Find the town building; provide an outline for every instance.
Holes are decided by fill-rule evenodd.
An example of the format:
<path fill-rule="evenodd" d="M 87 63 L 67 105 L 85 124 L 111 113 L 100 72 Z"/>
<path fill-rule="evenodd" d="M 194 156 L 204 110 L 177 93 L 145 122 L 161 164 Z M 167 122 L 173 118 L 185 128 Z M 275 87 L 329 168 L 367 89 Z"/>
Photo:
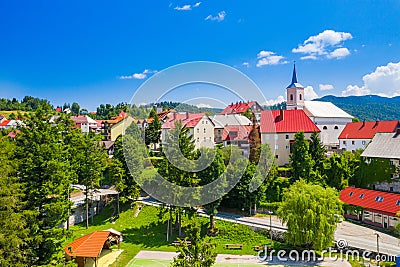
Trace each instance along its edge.
<path fill-rule="evenodd" d="M 397 120 L 389 121 L 357 122 L 352 122 L 347 124 L 339 136 L 340 145 L 340 149 L 348 151 L 354 151 L 358 149 L 365 149 L 376 133 L 394 133 L 400 127 L 398 119 Z"/>
<path fill-rule="evenodd" d="M 88 133 L 91 131 L 97 132 L 98 125 L 97 121 L 93 119 L 86 115 L 79 115 L 77 116 L 73 116 L 69 117 L 75 122 L 75 125 L 76 127 L 81 129 L 82 133 Z"/>
<path fill-rule="evenodd" d="M 255 101 L 246 101 L 248 102 L 242 101 L 238 101 L 240 102 L 232 103 L 225 108 L 220 114 L 222 115 L 229 114 L 242 114 L 248 110 L 255 115 L 258 123 L 260 122 L 261 112 L 264 109 Z"/>
<path fill-rule="evenodd" d="M 339 148 L 339 142 L 338 138 L 343 129 L 345 128 L 346 124 L 352 121 L 353 117 L 330 102 L 318 101 L 306 101 L 304 97 L 304 87 L 298 82 L 295 64 L 294 66 L 291 84 L 286 88 L 287 96 L 287 110 L 296 110 L 303 109 L 307 115 L 318 127 L 321 131 L 320 136 L 322 142 L 327 149 L 335 151 Z"/>
<path fill-rule="evenodd" d="M 348 187 L 340 192 L 340 200 L 346 204 L 344 216 L 347 218 L 365 223 L 377 227 L 388 229 L 394 229 L 395 225 L 400 222 L 397 214 L 400 210 L 400 194 L 379 191 L 373 190 L 350 187 Z"/>
<path fill-rule="evenodd" d="M 222 139 L 224 131 L 224 128 L 228 126 L 247 126 L 252 125 L 252 122 L 246 117 L 239 114 L 218 114 L 210 117 L 214 124 L 215 125 L 214 130 L 214 142 L 216 143 L 220 143 L 224 141 Z"/>
<path fill-rule="evenodd" d="M 296 110 L 281 110 L 263 111 L 261 115 L 261 123 L 260 127 L 261 139 L 261 144 L 268 144 L 275 155 L 278 166 L 281 166 L 289 163 L 289 157 L 292 151 L 292 147 L 294 140 L 295 134 L 300 131 L 304 131 L 306 139 L 310 139 L 311 134 L 315 131 L 320 133 L 320 130 L 306 114 L 303 110 L 300 109 Z"/>
<path fill-rule="evenodd" d="M 400 174 L 400 130 L 399 127 L 395 133 L 376 133 L 372 140 L 360 156 L 367 162 L 365 163 L 370 163 L 372 159 L 383 159 L 388 161 L 391 167 L 391 171 L 387 170 L 383 175 L 387 175 L 387 177 L 381 177 L 387 181 L 382 182 L 378 182 L 373 184 L 373 189 L 395 192 L 400 192 Z"/>
<path fill-rule="evenodd" d="M 176 121 L 180 120 L 183 126 L 186 126 L 189 130 L 189 135 L 191 135 L 193 140 L 194 140 L 195 148 L 205 147 L 208 148 L 214 148 L 214 124 L 212 120 L 204 113 L 179 113 L 176 112 L 169 114 L 168 119 L 162 124 L 161 141 L 163 145 L 167 143 L 167 136 L 170 130 L 174 128 Z"/>
<path fill-rule="evenodd" d="M 132 117 L 123 111 L 121 111 L 118 116 L 115 117 L 110 120 L 103 120 L 102 123 L 103 135 L 103 139 L 109 141 L 115 141 L 120 135 L 124 134 L 126 128 L 130 126 L 134 120 Z"/>

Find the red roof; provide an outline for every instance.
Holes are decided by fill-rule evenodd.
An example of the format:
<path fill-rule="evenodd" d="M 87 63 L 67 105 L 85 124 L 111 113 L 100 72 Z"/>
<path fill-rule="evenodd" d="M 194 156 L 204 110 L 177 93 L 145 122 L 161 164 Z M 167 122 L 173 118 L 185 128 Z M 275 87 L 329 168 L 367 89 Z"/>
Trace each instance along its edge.
<path fill-rule="evenodd" d="M 393 121 L 385 121 L 363 122 L 352 122 L 347 124 L 339 136 L 339 139 L 372 139 L 376 133 L 390 133 L 395 132 L 399 124 L 398 119 Z"/>
<path fill-rule="evenodd" d="M 238 103 L 228 105 L 221 113 L 222 114 L 239 114 L 243 113 L 248 109 L 252 107 L 256 102 L 254 101 L 250 102 L 236 102 Z"/>
<path fill-rule="evenodd" d="M 163 129 L 170 129 L 174 127 L 176 119 L 177 120 L 181 120 L 182 124 L 183 125 L 184 125 L 188 128 L 192 128 L 196 126 L 206 113 L 192 113 L 194 114 L 188 113 L 183 114 L 177 113 L 173 113 L 171 114 L 170 114 L 167 120 L 162 126 Z"/>
<path fill-rule="evenodd" d="M 225 126 L 223 130 L 222 140 L 225 141 L 229 141 L 227 140 L 234 141 L 241 141 L 245 140 L 248 141 L 248 137 L 252 129 L 252 126 L 247 126 L 249 125 L 244 126 L 240 125 L 237 125 L 233 126 Z"/>
<path fill-rule="evenodd" d="M 13 138 L 15 138 L 17 133 L 21 132 L 19 131 L 21 130 L 15 130 L 17 131 L 12 131 L 6 136 Z"/>
<path fill-rule="evenodd" d="M 111 233 L 110 231 L 96 231 L 81 237 L 75 240 L 69 244 L 65 247 L 65 251 L 69 256 L 86 257 L 98 257 L 102 250 L 104 245 Z"/>
<path fill-rule="evenodd" d="M 261 112 L 261 133 L 296 133 L 302 131 L 308 133 L 316 131 L 320 133 L 319 129 L 306 114 L 303 110 L 267 110 Z M 280 115 L 283 111 L 283 121 Z"/>
<path fill-rule="evenodd" d="M 0 127 L 2 126 L 4 126 L 2 127 L 7 126 L 7 124 L 11 121 L 9 120 L 4 120 L 4 121 L 0 123 Z"/>
<path fill-rule="evenodd" d="M 60 107 L 58 107 L 54 110 L 57 112 L 62 112 L 62 108 Z"/>
<path fill-rule="evenodd" d="M 400 194 L 391 193 L 379 191 L 350 187 L 348 187 L 340 192 L 340 200 L 345 203 L 352 205 L 361 207 L 390 213 L 394 215 L 400 210 Z"/>

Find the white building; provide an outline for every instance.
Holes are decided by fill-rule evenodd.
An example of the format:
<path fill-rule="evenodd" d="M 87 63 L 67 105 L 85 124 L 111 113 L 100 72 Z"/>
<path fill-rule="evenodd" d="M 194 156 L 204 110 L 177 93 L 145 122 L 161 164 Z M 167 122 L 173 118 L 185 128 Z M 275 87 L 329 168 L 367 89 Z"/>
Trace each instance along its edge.
<path fill-rule="evenodd" d="M 96 120 L 94 120 L 88 116 L 86 115 L 80 115 L 76 116 L 71 116 L 71 119 L 76 122 L 76 127 L 81 129 L 82 131 L 82 133 L 88 133 L 90 130 L 95 131 L 97 130 L 98 126 L 98 124 Z"/>
<path fill-rule="evenodd" d="M 167 136 L 169 131 L 175 127 L 175 122 L 179 120 L 181 121 L 182 125 L 186 126 L 189 130 L 189 133 L 194 141 L 195 147 L 197 149 L 201 147 L 212 148 L 214 147 L 214 124 L 210 118 L 204 113 L 197 113 L 191 114 L 187 112 L 185 113 L 175 113 L 170 114 L 167 120 L 162 124 L 161 139 L 162 144 L 165 145 L 167 142 Z"/>
<path fill-rule="evenodd" d="M 316 101 L 305 101 L 304 96 L 304 88 L 298 81 L 295 66 L 294 66 L 291 84 L 286 88 L 287 94 L 287 110 L 294 110 L 303 109 L 307 115 L 321 131 L 320 135 L 322 143 L 330 150 L 335 150 L 339 148 L 339 142 L 338 137 L 346 125 L 348 123 L 352 121 L 353 117 L 330 102 Z"/>

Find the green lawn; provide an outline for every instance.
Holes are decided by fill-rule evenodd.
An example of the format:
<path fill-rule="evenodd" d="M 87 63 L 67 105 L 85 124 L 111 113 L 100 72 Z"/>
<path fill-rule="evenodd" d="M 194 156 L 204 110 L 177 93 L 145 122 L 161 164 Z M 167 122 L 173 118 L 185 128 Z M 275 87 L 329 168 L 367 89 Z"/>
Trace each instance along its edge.
<path fill-rule="evenodd" d="M 167 243 L 166 238 L 166 216 L 161 222 L 158 218 L 158 208 L 150 206 L 144 206 L 138 216 L 134 218 L 135 209 L 123 205 L 120 218 L 113 223 L 108 220 L 113 209 L 109 206 L 101 213 L 94 218 L 94 224 L 90 226 L 88 230 L 85 229 L 85 225 L 81 224 L 71 227 L 69 240 L 64 245 L 83 235 L 90 233 L 96 230 L 104 230 L 109 228 L 113 228 L 123 233 L 123 241 L 120 248 L 124 250 L 118 259 L 118 266 L 125 266 L 141 250 L 175 251 L 175 247 L 171 246 L 170 243 L 177 238 L 173 235 Z M 234 254 L 245 254 L 256 255 L 252 246 L 268 244 L 269 240 L 265 233 L 255 232 L 246 226 L 236 224 L 217 220 L 216 225 L 220 232 L 218 236 L 212 238 L 217 244 L 217 253 Z M 223 245 L 228 243 L 239 243 L 243 244 L 243 250 L 226 250 Z M 207 227 L 208 218 L 200 217 L 195 218 L 202 223 L 204 232 L 206 231 Z M 184 219 L 184 222 L 188 219 Z"/>
<path fill-rule="evenodd" d="M 167 267 L 171 266 L 169 265 L 171 261 L 166 260 L 162 260 L 142 259 L 134 259 L 129 263 L 128 267 Z M 232 266 L 239 267 L 259 267 L 264 265 L 256 264 L 252 264 L 222 263 L 217 263 L 213 266 L 218 267 L 234 267 Z M 276 265 L 267 265 L 270 266 L 278 266 Z"/>

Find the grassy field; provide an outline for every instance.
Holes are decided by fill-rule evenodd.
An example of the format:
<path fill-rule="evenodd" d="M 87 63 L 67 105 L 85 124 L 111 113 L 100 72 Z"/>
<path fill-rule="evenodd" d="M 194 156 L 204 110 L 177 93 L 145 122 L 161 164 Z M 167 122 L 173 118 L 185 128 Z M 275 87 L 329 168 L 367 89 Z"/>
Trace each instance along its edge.
<path fill-rule="evenodd" d="M 134 259 L 129 263 L 128 267 L 169 267 L 170 261 L 165 260 L 161 260 L 141 259 Z M 232 266 L 239 267 L 259 267 L 264 265 L 256 264 L 248 264 L 228 263 L 217 263 L 213 266 L 218 267 L 234 267 Z M 278 265 L 268 265 L 273 267 Z M 281 265 L 279 265 L 279 266 L 283 266 Z"/>
<path fill-rule="evenodd" d="M 25 115 L 27 113 L 31 113 L 28 111 L 24 111 L 12 110 L 10 111 L 0 110 L 0 115 L 2 115 L 6 117 L 8 117 L 10 114 L 14 113 L 16 117 L 19 112 L 21 115 Z"/>
<path fill-rule="evenodd" d="M 120 218 L 112 224 L 109 219 L 112 211 L 112 207 L 107 207 L 104 211 L 94 218 L 94 223 L 86 231 L 84 223 L 71 227 L 69 239 L 64 245 L 83 235 L 90 233 L 96 230 L 104 230 L 113 228 L 123 233 L 123 241 L 120 248 L 124 250 L 118 259 L 118 266 L 126 266 L 131 259 L 141 250 L 171 251 L 176 252 L 175 247 L 171 246 L 171 242 L 176 239 L 176 236 L 172 236 L 169 241 L 166 241 L 167 218 L 165 217 L 160 221 L 158 217 L 158 208 L 150 206 L 144 206 L 138 216 L 134 218 L 135 209 L 123 206 Z M 261 232 L 255 232 L 246 226 L 236 224 L 217 220 L 216 225 L 220 232 L 218 236 L 211 238 L 217 243 L 217 253 L 256 255 L 253 246 L 269 244 L 269 240 L 266 234 Z M 228 243 L 239 243 L 243 244 L 243 250 L 225 250 L 224 245 Z M 202 223 L 204 232 L 207 228 L 208 219 L 203 217 L 195 218 Z M 183 224 L 189 220 L 185 218 Z"/>

